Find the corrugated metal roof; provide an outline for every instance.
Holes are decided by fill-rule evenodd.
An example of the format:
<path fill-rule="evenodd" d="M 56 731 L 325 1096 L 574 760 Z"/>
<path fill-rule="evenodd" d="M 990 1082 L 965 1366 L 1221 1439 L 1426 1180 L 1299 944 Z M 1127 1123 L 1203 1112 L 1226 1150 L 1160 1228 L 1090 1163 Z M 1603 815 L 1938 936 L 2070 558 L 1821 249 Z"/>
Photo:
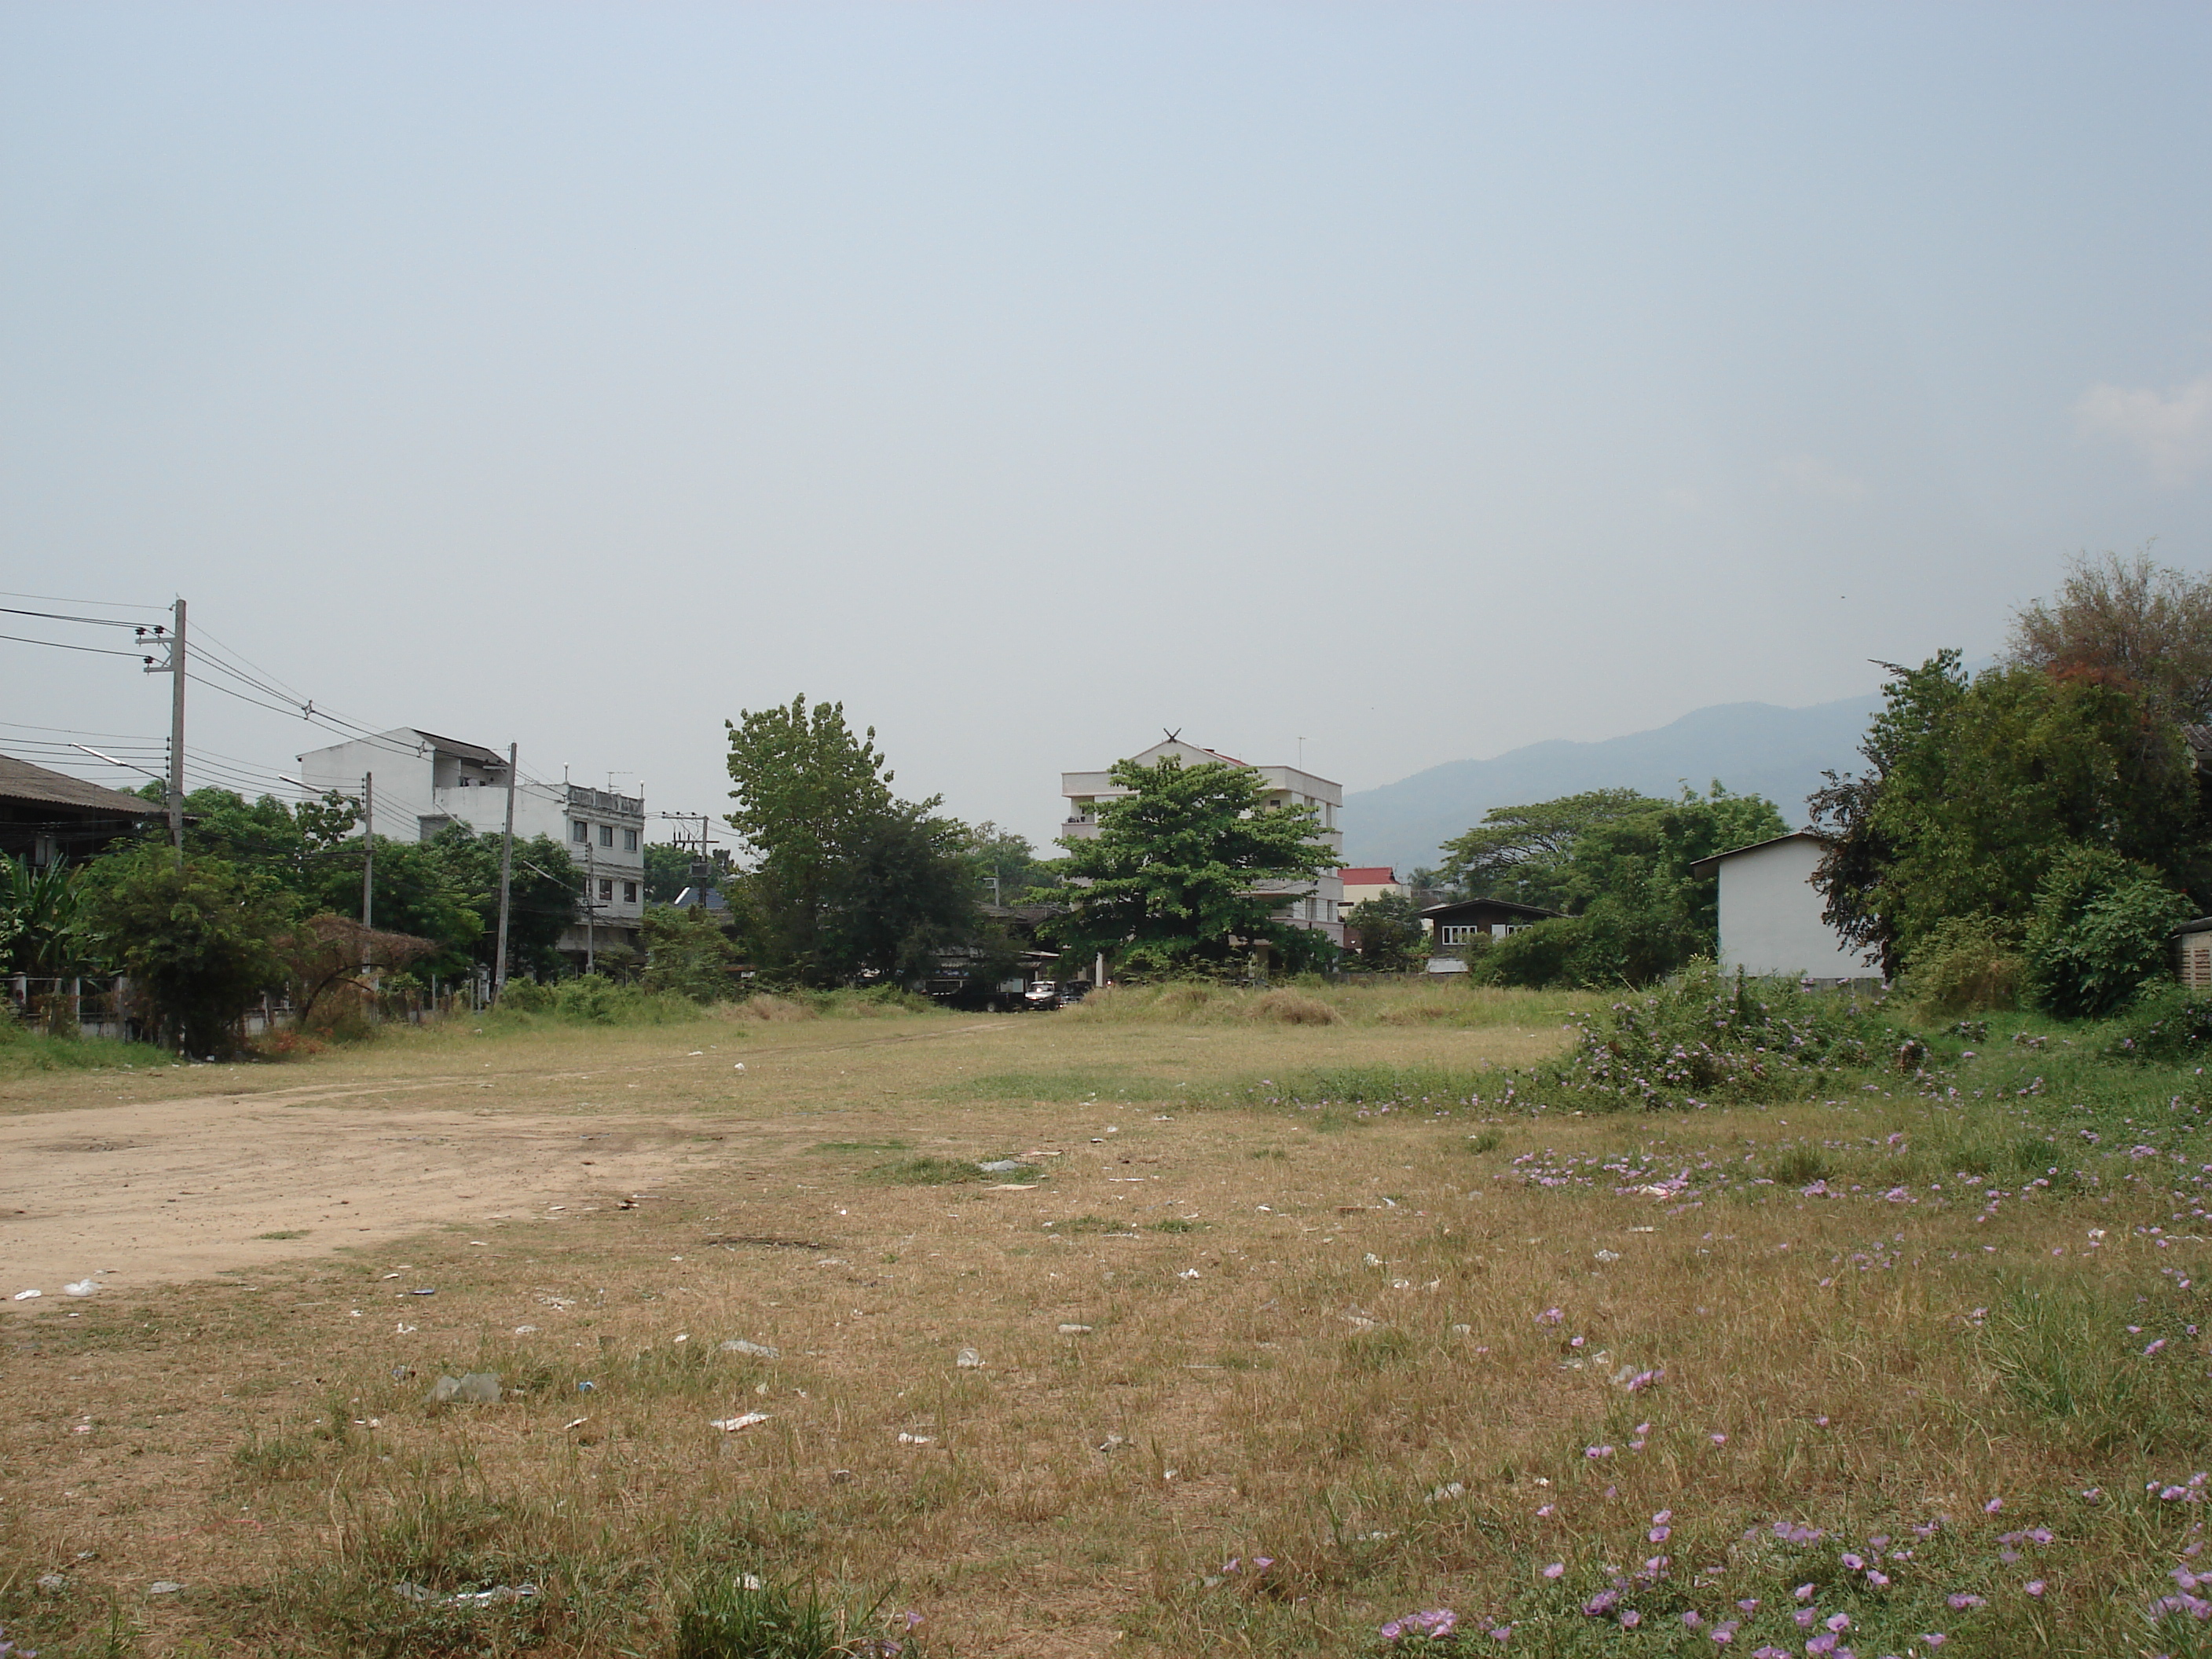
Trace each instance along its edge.
<path fill-rule="evenodd" d="M 53 771 L 14 757 L 0 755 L 0 799 L 33 802 L 44 805 L 61 805 L 113 815 L 145 815 L 160 810 L 143 799 Z"/>

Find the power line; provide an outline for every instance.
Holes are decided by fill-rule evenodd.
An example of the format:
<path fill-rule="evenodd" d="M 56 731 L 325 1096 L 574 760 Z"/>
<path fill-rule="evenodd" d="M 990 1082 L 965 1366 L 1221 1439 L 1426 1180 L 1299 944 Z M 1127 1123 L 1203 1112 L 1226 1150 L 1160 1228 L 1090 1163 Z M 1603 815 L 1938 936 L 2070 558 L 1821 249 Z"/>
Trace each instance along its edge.
<path fill-rule="evenodd" d="M 0 597 L 21 598 L 47 603 L 57 603 L 100 608 L 165 612 L 171 608 L 167 605 L 150 605 L 134 603 L 76 599 L 0 590 Z"/>
<path fill-rule="evenodd" d="M 0 614 L 16 615 L 92 625 L 119 627 L 132 627 L 132 623 L 120 619 L 80 617 L 9 607 L 0 606 Z"/>
<path fill-rule="evenodd" d="M 22 636 L 0 635 L 0 640 L 3 640 L 100 654 L 110 654 L 137 659 L 143 657 L 143 653 L 133 651 L 118 651 L 103 647 L 96 647 Z"/>

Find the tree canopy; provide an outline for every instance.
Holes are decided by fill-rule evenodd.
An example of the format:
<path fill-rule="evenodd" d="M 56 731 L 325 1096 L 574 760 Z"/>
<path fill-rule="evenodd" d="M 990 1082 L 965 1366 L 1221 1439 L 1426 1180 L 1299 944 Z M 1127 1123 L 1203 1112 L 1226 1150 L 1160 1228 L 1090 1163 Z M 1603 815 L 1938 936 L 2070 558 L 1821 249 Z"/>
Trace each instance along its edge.
<path fill-rule="evenodd" d="M 1331 951 L 1322 934 L 1281 921 L 1274 915 L 1335 861 L 1313 808 L 1270 806 L 1264 781 L 1251 769 L 1216 761 L 1189 765 L 1171 754 L 1150 765 L 1120 761 L 1109 771 L 1114 784 L 1130 793 L 1101 804 L 1096 836 L 1061 841 L 1069 910 L 1048 926 L 1060 945 L 1085 955 L 1103 951 L 1119 957 L 1127 973 L 1160 975 L 1227 971 L 1263 944 L 1287 967 L 1299 968 Z"/>
<path fill-rule="evenodd" d="M 935 814 L 939 798 L 902 803 L 891 793 L 892 775 L 874 745 L 874 728 L 856 738 L 839 702 L 811 706 L 802 695 L 787 706 L 745 713 L 727 726 L 733 809 L 726 817 L 756 856 L 731 895 L 732 908 L 760 969 L 769 979 L 830 987 L 861 976 L 921 971 L 936 947 L 967 938 L 976 927 L 977 872 L 968 826 Z"/>
<path fill-rule="evenodd" d="M 1834 837 L 1816 876 L 1829 921 L 1850 940 L 1875 951 L 1887 975 L 1905 968 L 1947 918 L 1979 915 L 2025 924 L 2035 909 L 2037 890 L 2071 848 L 2100 848 L 2157 872 L 2172 889 L 2204 896 L 2207 878 L 2197 792 L 2182 734 L 2148 695 L 2116 679 L 2023 666 L 1997 666 L 1970 678 L 1954 650 L 1944 650 L 1917 668 L 1892 667 L 1882 708 L 1861 748 L 1868 769 L 1851 777 L 1834 775 L 1814 799 L 1814 821 Z"/>

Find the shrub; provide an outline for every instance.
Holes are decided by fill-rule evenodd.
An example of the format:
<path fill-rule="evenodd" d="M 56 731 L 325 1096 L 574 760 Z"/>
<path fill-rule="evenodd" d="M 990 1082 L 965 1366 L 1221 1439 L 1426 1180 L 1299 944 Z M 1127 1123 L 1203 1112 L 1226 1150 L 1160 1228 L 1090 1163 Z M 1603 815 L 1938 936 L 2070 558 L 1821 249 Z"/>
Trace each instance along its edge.
<path fill-rule="evenodd" d="M 1932 1014 L 1951 1016 L 2016 1007 L 2026 967 L 2021 951 L 2021 931 L 2017 924 L 1989 915 L 1951 917 L 1936 925 L 1915 956 L 1905 988 L 1915 1002 Z"/>
<path fill-rule="evenodd" d="M 2166 886 L 2154 872 L 2106 848 L 2081 848 L 2062 855 L 2037 890 L 2035 910 L 2025 939 L 2028 986 L 2037 1006 L 2064 1018 L 2102 1018 L 2116 1011 L 2147 983 L 2166 973 L 2170 932 L 2193 908 L 2185 897 Z"/>
<path fill-rule="evenodd" d="M 2170 984 L 2147 988 L 2129 1009 L 2115 1036 L 2112 1049 L 2117 1054 L 2141 1060 L 2179 1063 L 2199 1059 L 2212 1048 L 2212 998 L 2194 994 L 2179 985 Z"/>
<path fill-rule="evenodd" d="M 1826 1073 L 1869 1066 L 1897 1048 L 1901 1035 L 1878 1025 L 1870 1006 L 1856 997 L 1805 993 L 1789 981 L 1726 977 L 1705 961 L 1649 994 L 1618 1001 L 1595 1017 L 1577 1017 L 1581 1038 L 1567 1058 L 1536 1074 L 1538 1091 L 1598 1109 L 1659 1109 L 1802 1095 L 1818 1089 Z"/>

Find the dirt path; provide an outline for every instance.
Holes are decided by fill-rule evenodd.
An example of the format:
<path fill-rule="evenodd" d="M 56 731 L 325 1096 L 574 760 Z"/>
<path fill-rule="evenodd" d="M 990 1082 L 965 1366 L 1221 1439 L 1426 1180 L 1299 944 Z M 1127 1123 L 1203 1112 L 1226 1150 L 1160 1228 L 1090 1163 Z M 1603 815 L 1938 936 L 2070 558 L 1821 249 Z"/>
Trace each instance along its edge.
<path fill-rule="evenodd" d="M 102 1286 L 140 1287 L 256 1266 L 343 1244 L 377 1243 L 443 1222 L 483 1224 L 618 1205 L 698 1160 L 750 1138 L 744 1125 L 708 1127 L 639 1116 L 544 1115 L 397 1104 L 366 1109 L 261 1096 L 153 1103 L 0 1121 L 0 1297 L 37 1287 L 49 1304 L 62 1300 L 62 1285 L 96 1275 Z M 438 1086 L 412 1082 L 359 1093 Z"/>
<path fill-rule="evenodd" d="M 0 1298 L 35 1287 L 42 1309 L 70 1304 L 62 1286 L 94 1278 L 103 1287 L 144 1287 L 399 1237 L 429 1225 L 576 1216 L 650 1193 L 685 1170 L 717 1164 L 775 1135 L 757 1119 L 700 1112 L 699 1084 L 728 1077 L 727 1056 L 666 1053 L 634 1061 L 505 1069 L 489 1081 L 483 1073 L 338 1079 L 299 1086 L 84 1107 L 57 1097 L 54 1109 L 0 1116 Z M 973 1036 L 1006 1029 L 1001 1021 L 828 1042 L 804 1038 L 744 1049 L 756 1078 L 824 1055 Z M 579 1080 L 641 1078 L 620 1085 L 642 1093 L 614 1109 L 550 1109 Z M 657 1073 L 676 1109 L 655 1116 Z"/>

